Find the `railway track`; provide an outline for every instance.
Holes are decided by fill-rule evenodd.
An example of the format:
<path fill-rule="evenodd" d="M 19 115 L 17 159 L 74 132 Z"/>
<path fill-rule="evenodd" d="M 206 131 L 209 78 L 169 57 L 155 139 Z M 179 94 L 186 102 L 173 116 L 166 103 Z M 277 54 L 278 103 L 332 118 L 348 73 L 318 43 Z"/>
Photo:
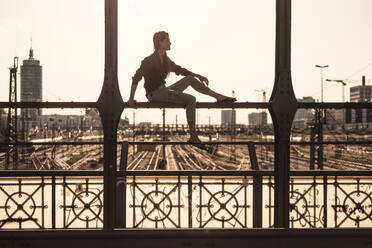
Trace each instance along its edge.
<path fill-rule="evenodd" d="M 218 154 L 211 154 L 189 145 L 173 145 L 166 148 L 166 156 L 168 160 L 171 157 L 174 163 L 170 169 L 183 170 L 250 170 L 250 159 L 247 145 L 235 145 L 233 148 L 228 145 L 218 145 Z M 55 169 L 70 170 L 83 169 L 87 168 L 88 161 L 93 160 L 99 161 L 103 155 L 103 151 L 102 147 L 98 145 L 86 146 L 74 146 L 63 145 L 59 146 L 35 146 L 36 150 L 25 154 L 26 160 L 31 161 L 35 169 Z M 367 146 L 346 146 L 342 151 L 342 155 L 345 159 L 333 157 L 336 146 L 332 145 L 324 145 L 324 170 L 372 170 L 372 162 L 371 149 Z M 157 145 L 155 151 L 134 152 L 133 146 L 129 146 L 127 170 L 159 170 L 158 166 L 159 162 L 162 158 L 161 145 Z M 291 161 L 291 170 L 308 170 L 310 158 L 309 151 L 309 146 L 302 146 L 298 145 L 291 147 L 290 155 Z M 274 170 L 274 152 L 263 146 L 256 146 L 256 153 L 259 166 L 261 169 L 270 170 Z M 5 166 L 5 153 L 0 153 L 0 165 Z M 117 160 L 119 165 L 121 154 L 121 146 L 118 144 L 117 155 Z M 176 135 L 172 137 L 172 141 L 181 141 L 186 138 Z M 225 136 L 219 140 L 229 140 L 229 137 Z"/>

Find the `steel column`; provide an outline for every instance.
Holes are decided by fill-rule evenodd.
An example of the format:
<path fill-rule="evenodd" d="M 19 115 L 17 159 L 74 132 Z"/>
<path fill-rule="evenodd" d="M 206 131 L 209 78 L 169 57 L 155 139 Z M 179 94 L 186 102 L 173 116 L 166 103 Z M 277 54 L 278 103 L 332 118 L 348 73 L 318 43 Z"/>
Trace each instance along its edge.
<path fill-rule="evenodd" d="M 262 175 L 257 175 L 253 176 L 253 227 L 256 228 L 262 228 L 262 205 L 263 207 L 262 200 L 262 191 L 263 187 L 262 184 L 263 180 L 262 179 Z"/>
<path fill-rule="evenodd" d="M 117 129 L 121 114 L 123 110 L 123 101 L 119 90 L 117 74 L 117 0 L 105 0 L 105 60 L 104 81 L 102 90 L 99 98 L 97 102 L 97 106 L 101 119 L 104 132 L 104 216 L 104 229 L 113 229 L 115 225 L 115 214 L 116 178 L 116 170 L 117 164 L 116 160 L 117 146 Z"/>
<path fill-rule="evenodd" d="M 291 65 L 290 61 L 291 57 L 291 0 L 276 0 L 276 43 L 275 66 L 275 79 L 273 91 L 270 100 L 270 105 L 269 109 L 272 117 L 275 135 L 275 194 L 274 227 L 289 228 L 289 179 L 290 157 L 290 132 L 293 119 L 297 109 L 297 101 L 292 87 L 291 76 Z"/>
<path fill-rule="evenodd" d="M 312 170 L 316 169 L 315 168 L 315 144 L 313 143 L 315 140 L 315 125 L 312 125 L 310 129 L 310 143 L 311 141 L 310 148 L 310 165 L 309 169 Z"/>

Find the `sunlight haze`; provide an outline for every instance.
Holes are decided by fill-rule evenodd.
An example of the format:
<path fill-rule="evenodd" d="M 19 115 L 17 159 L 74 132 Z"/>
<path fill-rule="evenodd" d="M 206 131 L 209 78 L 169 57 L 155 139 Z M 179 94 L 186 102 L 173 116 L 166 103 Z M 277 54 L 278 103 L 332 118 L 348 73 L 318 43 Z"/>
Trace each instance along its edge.
<path fill-rule="evenodd" d="M 261 102 L 262 96 L 254 90 L 265 89 L 269 100 L 274 81 L 275 51 L 275 0 L 234 0 L 230 1 L 212 0 L 191 0 L 187 1 L 165 0 L 119 0 L 118 19 L 118 71 L 120 90 L 124 101 L 128 100 L 130 91 L 131 79 L 142 59 L 153 52 L 152 35 L 157 31 L 163 30 L 168 32 L 172 43 L 169 57 L 176 63 L 194 72 L 208 77 L 212 90 L 230 95 L 233 89 L 239 102 Z M 9 69 L 15 56 L 19 57 L 21 66 L 23 60 L 28 58 L 31 37 L 35 58 L 39 60 L 43 68 L 43 101 L 97 101 L 103 83 L 104 63 L 104 0 L 0 0 L 0 76 L 1 80 L 0 101 L 8 101 Z M 310 96 L 320 99 L 320 71 L 314 64 L 329 65 L 324 71 L 324 78 L 358 80 L 365 74 L 368 83 L 372 84 L 372 19 L 370 13 L 372 6 L 372 0 L 293 0 L 292 5 L 292 79 L 296 97 Z M 324 85 L 324 101 L 341 101 L 341 85 L 327 82 Z M 136 121 L 146 121 L 161 122 L 161 110 L 136 110 Z M 208 123 L 208 115 L 213 123 L 220 123 L 220 112 L 216 110 L 199 110 L 199 123 Z M 176 113 L 180 123 L 185 123 L 185 110 L 169 110 L 167 122 L 173 123 Z M 136 101 L 147 101 L 141 80 L 135 96 Z M 210 97 L 201 95 L 190 89 L 186 91 L 196 96 L 198 101 L 215 101 Z M 237 123 L 246 123 L 248 110 L 239 110 Z M 167 80 L 168 86 L 181 78 L 172 74 Z M 131 119 L 133 110 L 129 109 L 122 113 Z M 346 87 L 345 94 L 347 101 L 349 97 L 349 87 Z"/>

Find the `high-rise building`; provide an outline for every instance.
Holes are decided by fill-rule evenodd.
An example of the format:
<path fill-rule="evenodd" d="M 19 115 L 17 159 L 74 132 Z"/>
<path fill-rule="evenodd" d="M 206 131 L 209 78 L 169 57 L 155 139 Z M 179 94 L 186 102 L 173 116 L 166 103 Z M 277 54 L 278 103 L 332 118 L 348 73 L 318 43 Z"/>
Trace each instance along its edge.
<path fill-rule="evenodd" d="M 306 128 L 309 122 L 311 122 L 313 115 L 310 109 L 303 109 L 299 108 L 296 113 L 292 124 L 294 128 Z M 309 96 L 306 96 L 300 99 L 297 99 L 298 102 L 315 102 L 315 100 L 313 97 Z"/>
<path fill-rule="evenodd" d="M 29 57 L 27 60 L 23 60 L 23 65 L 21 65 L 21 84 L 20 82 L 21 90 L 21 102 L 35 102 L 42 101 L 42 66 L 40 65 L 40 61 L 35 59 L 32 46 L 29 51 Z M 25 128 L 30 128 L 36 126 L 38 122 L 38 117 L 42 115 L 41 109 L 22 109 L 21 115 L 22 121 L 25 125 Z"/>
<path fill-rule="evenodd" d="M 236 111 L 234 110 L 222 110 L 221 113 L 221 126 L 228 127 L 230 127 L 236 124 Z"/>
<path fill-rule="evenodd" d="M 350 87 L 350 102 L 370 102 L 372 98 L 372 85 L 366 85 L 365 82 L 365 78 L 363 75 L 363 78 L 362 85 L 354 86 L 355 87 Z"/>
<path fill-rule="evenodd" d="M 350 88 L 350 102 L 371 102 L 372 100 L 372 85 L 366 85 L 365 76 L 363 76 L 362 79 L 362 85 L 355 86 Z M 349 109 L 347 110 L 346 111 L 346 123 L 368 123 L 372 122 L 372 111 L 369 109 Z"/>
<path fill-rule="evenodd" d="M 267 124 L 267 114 L 264 110 L 263 112 L 256 112 L 248 114 L 248 122 L 250 126 L 266 126 Z"/>
<path fill-rule="evenodd" d="M 311 110 L 307 109 L 298 109 L 294 118 L 295 121 L 299 120 L 303 120 L 308 121 L 312 119 L 313 117 Z M 315 99 L 313 97 L 309 96 L 305 97 L 301 98 L 303 99 L 297 99 L 298 102 L 315 102 Z"/>

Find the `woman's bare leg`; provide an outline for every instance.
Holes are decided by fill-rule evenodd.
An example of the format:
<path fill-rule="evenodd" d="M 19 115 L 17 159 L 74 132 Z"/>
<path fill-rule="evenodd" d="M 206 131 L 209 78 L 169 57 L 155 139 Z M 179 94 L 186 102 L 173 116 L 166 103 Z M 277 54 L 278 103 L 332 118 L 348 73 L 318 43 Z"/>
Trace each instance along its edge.
<path fill-rule="evenodd" d="M 194 96 L 184 93 L 180 91 L 172 90 L 168 87 L 166 90 L 166 88 L 162 90 L 158 91 L 157 91 L 150 96 L 149 100 L 152 102 L 165 102 L 185 104 L 186 106 L 186 113 L 187 121 L 189 126 L 190 134 L 190 141 L 196 143 L 200 143 L 200 139 L 198 137 L 196 132 L 195 121 L 195 111 L 196 99 Z"/>
<path fill-rule="evenodd" d="M 190 137 L 190 141 L 196 143 L 201 143 L 201 142 L 198 136 L 197 136 L 195 124 L 191 124 L 191 126 L 189 123 Z"/>
<path fill-rule="evenodd" d="M 214 97 L 217 101 L 222 100 L 226 98 L 228 98 L 228 96 L 223 95 L 216 92 L 212 90 L 208 87 L 199 81 L 199 80 L 192 76 L 187 76 L 185 77 L 167 88 L 173 90 L 177 91 L 182 92 L 188 87 L 191 86 L 192 88 L 200 93 Z"/>

